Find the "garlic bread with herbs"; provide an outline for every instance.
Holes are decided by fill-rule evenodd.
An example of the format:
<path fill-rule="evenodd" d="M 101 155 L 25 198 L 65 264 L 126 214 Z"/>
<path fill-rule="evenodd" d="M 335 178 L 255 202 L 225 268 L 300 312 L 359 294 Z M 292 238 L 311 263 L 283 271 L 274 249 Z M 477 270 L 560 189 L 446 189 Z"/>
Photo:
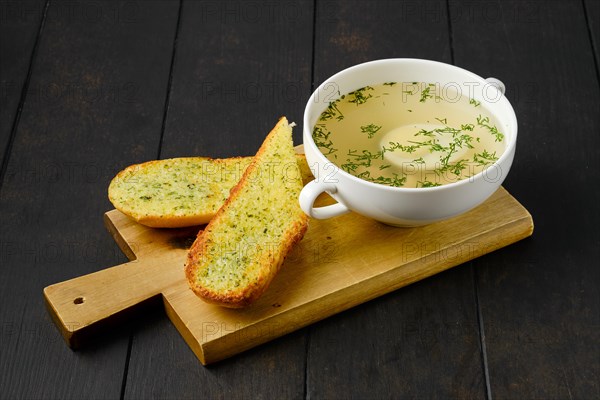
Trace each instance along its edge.
<path fill-rule="evenodd" d="M 231 189 L 237 184 L 253 157 L 238 157 L 223 159 L 213 159 L 205 157 L 184 157 L 152 161 L 132 165 L 119 172 L 110 183 L 108 190 L 108 197 L 114 207 L 143 225 L 151 227 L 172 228 L 199 225 L 208 223 L 228 197 Z M 296 155 L 303 182 L 307 183 L 314 178 L 303 155 Z"/>
<path fill-rule="evenodd" d="M 308 219 L 299 206 L 298 197 L 303 184 L 292 142 L 292 128 L 283 117 L 266 138 L 259 150 L 224 204 L 202 232 L 198 236 L 189 251 L 185 269 L 190 288 L 205 301 L 223 306 L 235 308 L 247 306 L 263 294 L 278 271 L 287 255 L 295 244 L 302 239 L 308 225 Z"/>

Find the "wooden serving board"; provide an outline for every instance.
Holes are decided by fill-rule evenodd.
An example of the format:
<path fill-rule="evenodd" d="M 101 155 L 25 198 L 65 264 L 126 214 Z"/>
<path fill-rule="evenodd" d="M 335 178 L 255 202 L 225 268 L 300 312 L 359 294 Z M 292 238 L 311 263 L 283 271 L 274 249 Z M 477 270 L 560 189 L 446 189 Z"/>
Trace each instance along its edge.
<path fill-rule="evenodd" d="M 49 311 L 68 344 L 73 347 L 78 346 L 85 333 L 111 317 L 154 296 L 162 295 L 167 314 L 203 365 L 213 363 L 308 325 L 322 319 L 530 236 L 534 230 L 531 214 L 502 187 L 492 197 L 474 210 L 449 220 L 417 228 L 394 228 L 351 213 L 327 220 L 311 220 L 306 236 L 287 259 L 266 293 L 253 305 L 244 309 L 228 309 L 202 302 L 188 287 L 183 268 L 186 254 L 199 228 L 173 229 L 153 229 L 138 224 L 117 210 L 108 211 L 104 217 L 106 226 L 131 262 L 46 287 L 44 292 Z"/>

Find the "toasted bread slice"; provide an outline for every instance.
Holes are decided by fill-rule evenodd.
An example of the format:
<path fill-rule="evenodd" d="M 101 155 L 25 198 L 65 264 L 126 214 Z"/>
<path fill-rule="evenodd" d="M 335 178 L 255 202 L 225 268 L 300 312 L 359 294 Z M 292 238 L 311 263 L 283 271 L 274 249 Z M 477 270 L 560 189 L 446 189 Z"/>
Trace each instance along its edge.
<path fill-rule="evenodd" d="M 185 271 L 190 287 L 200 297 L 208 302 L 234 308 L 247 306 L 262 295 L 279 269 L 284 259 L 297 241 L 301 240 L 308 226 L 308 219 L 299 206 L 298 197 L 303 185 L 292 144 L 291 128 L 286 119 L 282 118 L 266 138 L 238 184 L 233 188 L 229 197 L 189 250 Z"/>
<path fill-rule="evenodd" d="M 113 178 L 108 189 L 108 198 L 116 208 L 141 224 L 152 227 L 173 228 L 206 224 L 216 213 L 228 197 L 231 189 L 237 184 L 253 157 L 239 157 L 224 159 L 213 159 L 205 157 L 185 157 L 145 162 L 127 167 Z M 303 181 L 306 183 L 313 178 L 303 155 L 296 155 Z"/>

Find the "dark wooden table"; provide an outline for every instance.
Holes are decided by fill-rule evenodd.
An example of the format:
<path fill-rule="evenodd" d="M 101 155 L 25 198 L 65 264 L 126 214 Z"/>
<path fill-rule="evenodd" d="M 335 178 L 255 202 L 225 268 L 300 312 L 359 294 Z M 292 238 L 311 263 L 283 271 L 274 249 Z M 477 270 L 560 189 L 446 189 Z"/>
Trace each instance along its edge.
<path fill-rule="evenodd" d="M 600 296 L 599 289 L 600 107 L 599 50 L 600 2 L 593 0 L 549 1 L 200 1 L 1 1 L 0 5 L 1 147 L 0 204 L 0 397 L 5 398 L 449 398 L 600 398 Z M 312 89 L 333 73 L 359 62 L 390 57 L 426 58 L 456 64 L 480 75 L 503 79 L 520 124 L 516 160 L 504 186 L 532 213 L 536 226 L 533 237 L 340 314 L 212 366 L 203 367 L 156 303 L 134 314 L 126 325 L 106 330 L 95 342 L 74 353 L 66 346 L 45 310 L 42 293 L 44 286 L 127 261 L 104 228 L 101 215 L 112 208 L 105 193 L 111 177 L 126 165 L 158 158 L 197 155 L 220 157 L 253 154 L 279 115 L 300 123 L 294 138 L 300 144 L 303 109 Z"/>

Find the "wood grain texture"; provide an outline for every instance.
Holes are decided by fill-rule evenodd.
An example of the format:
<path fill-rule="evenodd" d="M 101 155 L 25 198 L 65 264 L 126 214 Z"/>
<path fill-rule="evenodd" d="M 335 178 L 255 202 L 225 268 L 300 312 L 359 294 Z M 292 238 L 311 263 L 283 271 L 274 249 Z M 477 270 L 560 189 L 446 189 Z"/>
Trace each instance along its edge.
<path fill-rule="evenodd" d="M 160 158 L 193 155 L 220 157 L 255 154 L 267 133 L 280 116 L 285 115 L 291 121 L 301 122 L 305 101 L 310 95 L 313 7 L 312 1 L 186 1 L 182 3 L 180 28 L 174 65 L 171 94 Z M 253 398 L 303 398 L 306 340 L 303 332 L 281 338 L 276 345 L 249 352 L 205 369 L 165 316 L 158 336 L 151 330 L 139 329 L 134 336 L 124 397 L 129 398 L 161 397 L 166 398 L 242 398 L 248 396 L 245 388 L 250 388 Z M 299 144 L 301 128 L 294 128 L 294 140 Z M 172 384 L 159 385 L 168 379 Z"/>
<path fill-rule="evenodd" d="M 592 44 L 596 62 L 595 66 L 598 74 L 598 62 L 600 58 L 600 2 L 593 0 L 584 0 L 583 3 L 584 7 L 584 11 L 587 17 L 587 25 L 591 36 Z"/>
<path fill-rule="evenodd" d="M 46 287 L 44 293 L 49 311 L 69 346 L 79 348 L 79 333 L 90 327 L 114 316 L 119 313 L 165 292 L 172 285 L 182 280 L 181 263 L 187 253 L 187 245 L 197 233 L 197 228 L 188 228 L 175 230 L 161 229 L 140 229 L 140 225 L 120 212 L 105 213 L 105 223 L 109 231 L 122 250 L 131 260 L 130 262 Z"/>
<path fill-rule="evenodd" d="M 1 0 L 0 5 L 0 95 L 0 152 L 0 165 L 3 165 L 3 158 L 10 139 L 11 131 L 16 117 L 24 86 L 26 81 L 34 46 L 43 17 L 45 0 L 26 0 L 19 2 Z"/>
<path fill-rule="evenodd" d="M 470 4 L 451 1 L 456 63 L 462 67 L 503 80 L 507 88 L 507 96 L 515 108 L 519 124 L 516 160 L 504 185 L 531 211 L 536 222 L 536 233 L 532 239 L 492 256 L 475 261 L 482 317 L 487 349 L 491 394 L 499 398 L 592 398 L 600 395 L 600 347 L 599 271 L 597 267 L 599 235 L 598 231 L 600 190 L 597 185 L 589 185 L 599 180 L 598 134 L 590 134 L 599 130 L 599 89 L 590 42 L 581 1 L 524 2 L 516 1 Z"/>
<path fill-rule="evenodd" d="M 375 397 L 384 398 L 397 397 L 482 398 L 485 393 L 484 373 L 479 343 L 477 315 L 471 263 L 466 266 L 432 278 L 423 283 L 384 297 L 373 304 L 369 303 L 335 317 L 335 322 L 326 321 L 311 328 L 307 375 L 307 394 L 311 397 Z M 355 1 L 331 1 L 317 2 L 314 75 L 315 84 L 319 84 L 333 73 L 357 63 L 380 58 L 407 57 L 423 58 L 451 63 L 451 38 L 445 1 L 392 1 L 371 2 Z"/>
<path fill-rule="evenodd" d="M 306 398 L 599 398 L 598 272 L 594 264 L 599 255 L 598 159 L 598 22 L 598 0 L 506 1 L 356 1 L 248 2 L 243 12 L 238 1 L 51 1 L 25 104 L 0 195 L 0 398 L 246 398 Z M 156 300 L 126 316 L 130 325 L 106 330 L 95 342 L 74 353 L 67 349 L 44 308 L 42 291 L 45 286 L 127 261 L 104 230 L 99 216 L 111 207 L 104 194 L 110 177 L 126 165 L 156 158 L 192 154 L 222 156 L 253 154 L 272 122 L 283 113 L 298 122 L 311 88 L 311 74 L 316 85 L 331 74 L 355 63 L 381 57 L 421 57 L 449 62 L 454 51 L 456 65 L 505 81 L 520 124 L 516 160 L 504 186 L 535 216 L 536 234 L 527 239 L 346 311 L 207 368 L 202 367 Z M 10 54 L 30 54 L 32 19 L 18 24 L 16 36 L 0 7 L 0 44 L 16 52 L 0 51 L 0 64 L 14 66 L 16 75 L 0 73 L 0 81 L 23 79 L 26 74 Z M 170 102 L 165 105 L 178 5 L 183 3 L 179 47 L 174 64 Z M 13 113 L 15 101 L 10 87 L 3 89 L 11 98 L 0 98 L 0 115 Z M 291 22 L 273 5 L 301 6 Z M 159 154 L 161 123 L 166 111 L 164 146 Z M 253 91 L 257 81 L 268 90 L 259 99 Z M 299 81 L 302 93 L 296 97 L 291 84 Z M 0 4 L 20 5 L 23 1 L 0 0 Z M 105 96 L 96 97 L 99 87 L 108 88 Z"/>
<path fill-rule="evenodd" d="M 270 1 L 247 2 L 240 0 L 221 1 L 183 2 L 183 13 L 173 80 L 173 86 L 161 157 L 163 158 L 192 155 L 209 155 L 214 158 L 251 155 L 255 153 L 275 121 L 285 115 L 290 122 L 301 124 L 305 102 L 311 91 L 312 2 L 304 0 L 279 3 Z M 301 144 L 301 128 L 294 131 L 294 143 Z"/>
<path fill-rule="evenodd" d="M 449 29 L 446 11 L 446 2 L 441 0 L 429 0 L 418 2 L 407 0 L 384 0 L 370 3 L 357 0 L 344 1 L 338 0 L 318 1 L 316 10 L 314 75 L 315 87 L 332 75 L 343 69 L 362 62 L 385 58 L 422 58 L 451 63 L 451 53 Z"/>
<path fill-rule="evenodd" d="M 135 253 L 137 259 L 128 263 L 47 287 L 44 291 L 50 310 L 69 344 L 73 345 L 79 332 L 151 297 L 162 294 L 168 315 L 190 347 L 204 365 L 219 361 L 367 301 L 513 243 L 531 235 L 533 228 L 531 215 L 502 188 L 481 206 L 459 217 L 422 227 L 401 229 L 387 226 L 354 213 L 325 221 L 313 220 L 305 237 L 286 260 L 280 272 L 265 294 L 251 306 L 243 309 L 229 309 L 205 303 L 191 291 L 182 269 L 186 254 L 186 246 L 194 236 L 195 229 L 152 229 L 136 223 L 116 209 L 106 214 L 106 222 L 109 230 L 120 244 L 128 244 L 127 254 Z M 238 251 L 253 251 L 242 248 Z"/>
<path fill-rule="evenodd" d="M 68 351 L 54 328 L 48 329 L 51 324 L 41 292 L 46 285 L 126 261 L 104 229 L 101 219 L 89 219 L 90 214 L 100 215 L 110 207 L 105 191 L 111 177 L 123 166 L 133 161 L 155 157 L 159 138 L 176 14 L 171 2 L 153 2 L 143 9 L 130 9 L 131 2 L 100 1 L 91 3 L 52 1 L 33 69 L 28 93 L 0 194 L 0 231 L 1 255 L 0 284 L 2 351 L 0 358 L 0 393 L 3 398 L 115 398 L 120 395 L 128 347 L 128 329 L 108 334 L 110 340 L 100 340 L 80 352 Z"/>

